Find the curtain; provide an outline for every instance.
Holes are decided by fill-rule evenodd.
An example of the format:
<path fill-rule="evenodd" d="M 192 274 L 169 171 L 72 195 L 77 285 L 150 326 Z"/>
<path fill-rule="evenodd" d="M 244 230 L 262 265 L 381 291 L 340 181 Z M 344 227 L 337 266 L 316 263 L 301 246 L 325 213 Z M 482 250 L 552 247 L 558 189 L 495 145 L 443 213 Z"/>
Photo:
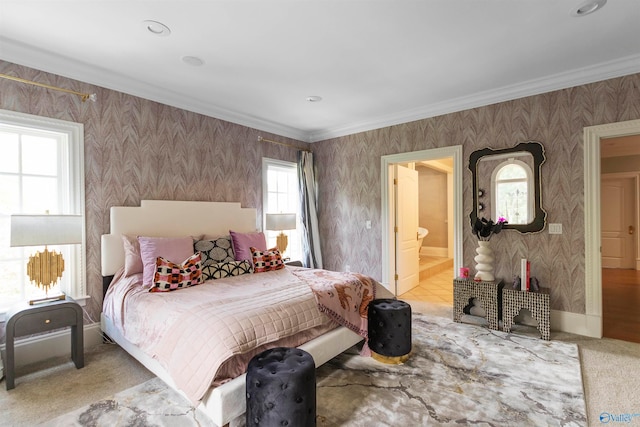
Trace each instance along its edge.
<path fill-rule="evenodd" d="M 317 213 L 317 187 L 315 177 L 315 172 L 312 153 L 305 151 L 298 151 L 298 176 L 300 184 L 301 217 L 302 231 L 302 249 L 303 253 L 302 260 L 303 266 L 309 268 L 322 268 L 322 260 Z"/>

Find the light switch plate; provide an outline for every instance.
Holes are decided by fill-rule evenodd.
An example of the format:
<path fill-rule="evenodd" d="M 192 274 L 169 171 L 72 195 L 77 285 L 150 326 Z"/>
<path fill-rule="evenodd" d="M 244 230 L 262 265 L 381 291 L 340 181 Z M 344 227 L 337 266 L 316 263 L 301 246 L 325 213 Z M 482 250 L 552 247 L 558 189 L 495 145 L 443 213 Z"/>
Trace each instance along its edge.
<path fill-rule="evenodd" d="M 549 234 L 562 234 L 562 224 L 560 223 L 550 223 L 549 226 Z"/>

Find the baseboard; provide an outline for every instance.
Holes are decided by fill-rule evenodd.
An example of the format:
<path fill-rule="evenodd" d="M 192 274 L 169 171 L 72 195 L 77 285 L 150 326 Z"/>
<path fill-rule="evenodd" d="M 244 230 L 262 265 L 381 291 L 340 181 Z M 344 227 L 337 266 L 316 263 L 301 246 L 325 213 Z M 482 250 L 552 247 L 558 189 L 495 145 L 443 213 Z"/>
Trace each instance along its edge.
<path fill-rule="evenodd" d="M 602 338 L 602 318 L 598 316 L 582 314 L 568 312 L 555 310 L 551 310 L 550 317 L 551 329 L 586 336 L 597 338 Z"/>
<path fill-rule="evenodd" d="M 555 310 L 550 310 L 550 322 L 551 330 L 571 333 L 579 335 L 597 338 L 602 338 L 602 328 L 601 317 Z M 529 326 L 537 326 L 537 321 L 532 318 L 528 309 L 523 309 L 517 317 L 517 323 Z M 486 313 L 478 301 L 474 301 L 474 305 L 471 309 L 470 314 L 481 317 L 485 317 Z"/>
<path fill-rule="evenodd" d="M 447 258 L 448 256 L 448 248 L 424 246 L 423 245 L 420 249 L 420 255 L 427 256 L 440 257 Z"/>
<path fill-rule="evenodd" d="M 22 339 L 18 338 L 15 343 L 15 361 L 16 367 L 27 365 L 55 357 L 66 356 L 71 357 L 71 332 L 69 327 L 65 329 Z M 100 344 L 103 341 L 99 323 L 84 325 L 84 349 Z M 3 343 L 0 349 L 4 351 L 5 345 Z"/>

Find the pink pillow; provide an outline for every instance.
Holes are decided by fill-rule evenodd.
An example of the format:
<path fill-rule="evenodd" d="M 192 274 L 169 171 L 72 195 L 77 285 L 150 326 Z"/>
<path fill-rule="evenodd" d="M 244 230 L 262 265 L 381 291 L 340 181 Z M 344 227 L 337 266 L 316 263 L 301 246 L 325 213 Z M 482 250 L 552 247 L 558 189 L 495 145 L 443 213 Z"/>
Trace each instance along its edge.
<path fill-rule="evenodd" d="M 140 247 L 136 236 L 122 235 L 123 244 L 125 253 L 125 267 L 124 273 L 126 278 L 134 274 L 141 273 L 143 272 L 143 266 L 141 257 L 140 252 Z"/>
<path fill-rule="evenodd" d="M 242 233 L 231 231 L 230 232 L 234 252 L 235 260 L 239 261 L 246 260 L 252 260 L 251 246 L 259 250 L 267 250 L 264 233 L 260 232 L 246 233 Z"/>
<path fill-rule="evenodd" d="M 193 241 L 192 237 L 187 236 L 182 238 L 143 237 L 138 237 L 138 241 L 140 246 L 140 251 L 143 267 L 143 286 L 148 287 L 153 286 L 154 276 L 156 269 L 156 260 L 158 256 L 174 263 L 180 263 L 194 254 Z"/>

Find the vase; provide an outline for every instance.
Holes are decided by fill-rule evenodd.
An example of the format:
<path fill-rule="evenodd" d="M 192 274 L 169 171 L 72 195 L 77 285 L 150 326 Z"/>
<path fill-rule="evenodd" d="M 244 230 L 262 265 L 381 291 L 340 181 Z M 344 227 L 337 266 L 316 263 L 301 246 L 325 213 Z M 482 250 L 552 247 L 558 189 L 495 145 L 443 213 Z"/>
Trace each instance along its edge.
<path fill-rule="evenodd" d="M 478 246 L 476 249 L 477 254 L 474 258 L 476 265 L 476 270 L 475 279 L 483 281 L 494 281 L 495 279 L 493 272 L 494 268 L 493 266 L 494 260 L 493 252 L 489 244 L 489 241 L 478 241 Z"/>

